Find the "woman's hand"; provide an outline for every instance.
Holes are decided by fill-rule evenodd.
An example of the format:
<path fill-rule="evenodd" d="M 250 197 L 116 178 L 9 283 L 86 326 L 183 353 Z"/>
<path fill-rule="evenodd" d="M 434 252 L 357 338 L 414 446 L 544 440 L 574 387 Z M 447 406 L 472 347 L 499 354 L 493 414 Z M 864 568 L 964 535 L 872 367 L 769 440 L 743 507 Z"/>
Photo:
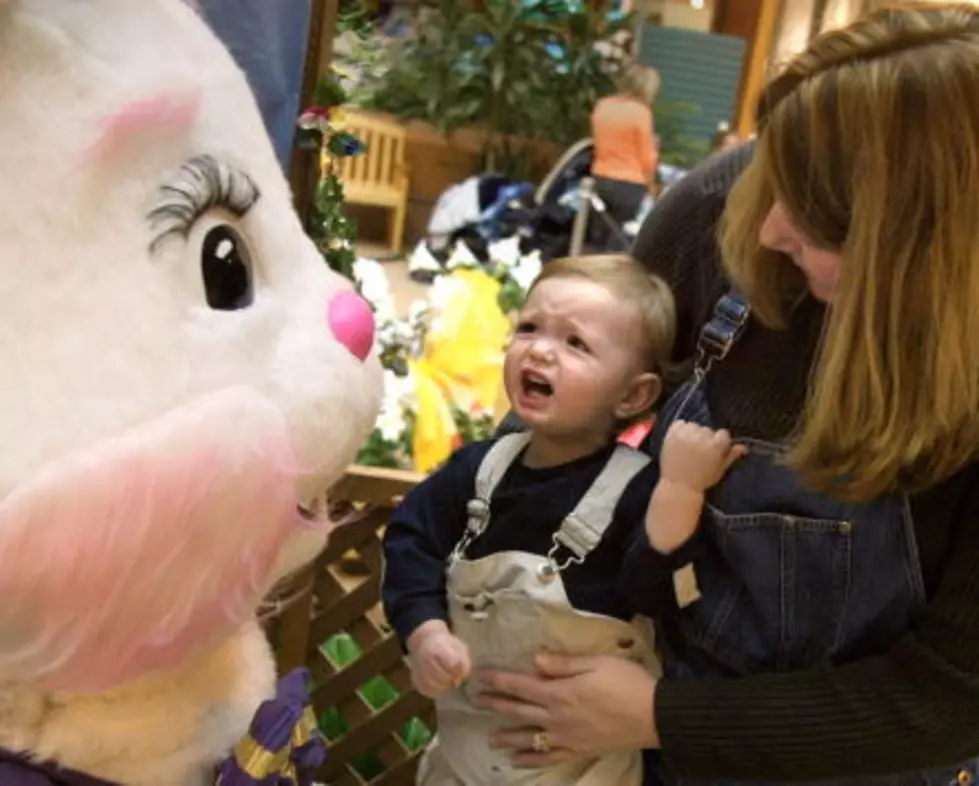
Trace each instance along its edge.
<path fill-rule="evenodd" d="M 632 750 L 659 747 L 653 708 L 655 679 L 639 664 L 614 656 L 567 657 L 555 655 L 541 655 L 537 659 L 538 676 L 495 671 L 481 671 L 474 676 L 480 690 L 474 700 L 478 707 L 494 711 L 513 719 L 514 726 L 496 734 L 492 742 L 495 747 L 514 749 L 514 763 L 526 766 L 539 766 L 600 755 L 617 750 Z M 535 735 L 540 748 L 542 730 L 548 751 L 534 751 Z"/>

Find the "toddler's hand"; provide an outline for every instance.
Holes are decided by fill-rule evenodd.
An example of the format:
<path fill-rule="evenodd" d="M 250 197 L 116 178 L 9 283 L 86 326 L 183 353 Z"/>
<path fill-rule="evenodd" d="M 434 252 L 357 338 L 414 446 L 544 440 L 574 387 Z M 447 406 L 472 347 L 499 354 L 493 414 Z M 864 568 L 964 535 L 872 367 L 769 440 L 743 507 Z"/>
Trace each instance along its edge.
<path fill-rule="evenodd" d="M 660 478 L 652 495 L 646 516 L 645 527 L 650 545 L 661 554 L 670 554 L 689 540 L 696 530 L 702 510 L 706 490 L 717 483 L 732 464 L 748 452 L 746 446 L 733 444 L 727 430 L 716 431 L 689 422 L 674 421 L 668 429 L 660 455 Z"/>
<path fill-rule="evenodd" d="M 471 658 L 467 645 L 448 630 L 442 622 L 440 626 L 427 630 L 418 629 L 409 639 L 409 661 L 413 686 L 424 696 L 432 698 L 460 686 L 470 675 L 472 668 Z"/>
<path fill-rule="evenodd" d="M 680 484 L 701 493 L 718 483 L 733 463 L 747 454 L 748 450 L 745 446 L 732 443 L 731 434 L 726 430 L 714 430 L 692 423 L 678 420 L 673 422 L 668 429 L 660 457 L 661 478 L 666 481 Z"/>

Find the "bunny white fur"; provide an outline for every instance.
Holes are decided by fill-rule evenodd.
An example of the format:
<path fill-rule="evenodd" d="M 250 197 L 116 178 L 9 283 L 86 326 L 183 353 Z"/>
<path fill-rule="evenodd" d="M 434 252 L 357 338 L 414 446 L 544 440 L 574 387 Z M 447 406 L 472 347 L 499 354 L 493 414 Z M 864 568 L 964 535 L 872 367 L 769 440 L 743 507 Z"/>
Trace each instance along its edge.
<path fill-rule="evenodd" d="M 297 480 L 297 500 L 308 501 L 342 473 L 373 422 L 379 398 L 380 372 L 374 357 L 361 361 L 335 338 L 326 319 L 331 296 L 350 286 L 328 269 L 293 214 L 291 198 L 243 74 L 191 7 L 179 0 L 3 0 L 0 4 L 0 438 L 0 502 L 54 461 L 152 421 L 210 392 L 240 385 L 271 401 L 281 412 L 303 473 Z M 195 786 L 209 782 L 213 766 L 245 731 L 258 704 L 273 692 L 275 675 L 270 651 L 255 621 L 246 621 L 235 631 L 171 665 L 95 692 L 47 689 L 21 672 L 0 670 L 0 745 L 117 783 L 144 786 Z M 241 218 L 219 204 L 211 206 L 185 232 L 153 245 L 159 228 L 148 219 L 164 181 L 197 155 L 246 174 L 261 195 Z M 205 233 L 222 221 L 233 227 L 247 247 L 254 278 L 254 301 L 246 308 L 220 311 L 207 304 L 200 265 Z M 326 540 L 324 529 L 295 529 L 262 582 L 264 587 L 315 556 Z M 173 102 L 177 116 L 131 131 L 105 131 L 119 110 L 160 95 Z M 4 628 L 5 607 L 0 600 L 0 662 L 17 626 Z M 0 571 L 13 559 L 29 563 L 33 554 L 0 554 Z M 97 528 L 79 509 L 77 526 Z M 228 542 L 236 537 L 234 522 L 227 523 Z"/>

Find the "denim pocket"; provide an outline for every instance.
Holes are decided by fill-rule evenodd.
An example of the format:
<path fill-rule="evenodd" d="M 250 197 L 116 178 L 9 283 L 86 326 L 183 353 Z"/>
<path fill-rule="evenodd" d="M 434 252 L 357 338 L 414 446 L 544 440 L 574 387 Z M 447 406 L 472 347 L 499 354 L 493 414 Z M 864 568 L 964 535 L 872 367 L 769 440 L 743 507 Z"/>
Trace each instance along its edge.
<path fill-rule="evenodd" d="M 729 515 L 707 504 L 702 521 L 708 549 L 694 565 L 702 598 L 681 611 L 681 626 L 687 639 L 737 674 L 805 667 L 829 659 L 840 644 L 851 584 L 851 522 L 842 520 L 810 518 L 773 513 Z"/>

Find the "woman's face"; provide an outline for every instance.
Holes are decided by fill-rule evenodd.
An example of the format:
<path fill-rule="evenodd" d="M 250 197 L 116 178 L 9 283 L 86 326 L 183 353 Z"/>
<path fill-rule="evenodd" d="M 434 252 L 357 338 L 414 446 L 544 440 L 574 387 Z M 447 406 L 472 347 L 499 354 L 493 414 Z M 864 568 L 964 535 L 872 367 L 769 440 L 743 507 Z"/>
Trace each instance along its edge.
<path fill-rule="evenodd" d="M 787 211 L 780 202 L 775 202 L 760 229 L 759 240 L 762 245 L 772 250 L 787 255 L 804 274 L 807 280 L 808 286 L 814 297 L 823 302 L 832 303 L 837 293 L 841 268 L 841 257 L 838 253 L 818 248 L 809 241 L 794 224 Z"/>

